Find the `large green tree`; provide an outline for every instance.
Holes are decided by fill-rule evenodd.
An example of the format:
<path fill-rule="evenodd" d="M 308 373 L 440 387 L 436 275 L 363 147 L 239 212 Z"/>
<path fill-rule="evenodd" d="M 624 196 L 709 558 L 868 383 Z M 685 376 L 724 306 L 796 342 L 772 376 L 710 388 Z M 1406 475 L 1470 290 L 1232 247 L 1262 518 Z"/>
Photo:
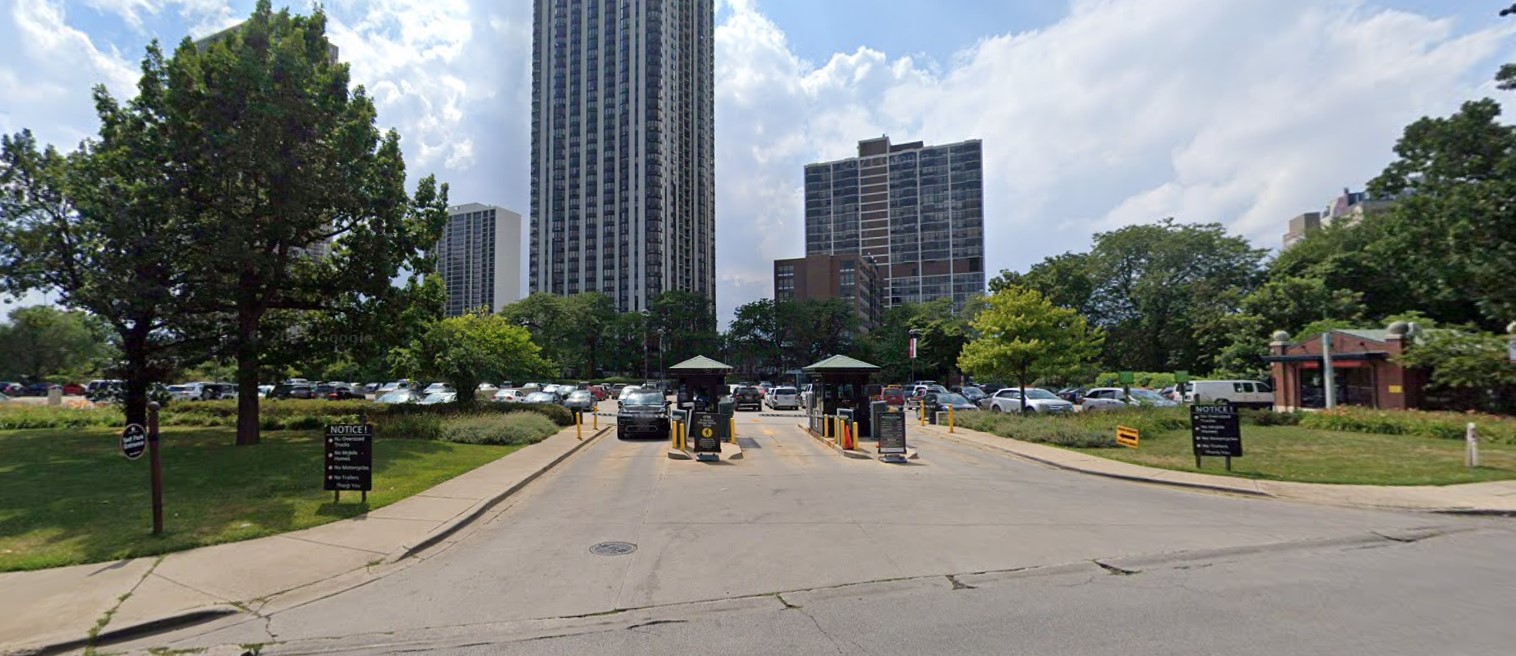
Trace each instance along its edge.
<path fill-rule="evenodd" d="M 1167 371 L 1176 369 L 1206 372 L 1214 366 L 1214 351 L 1203 346 L 1197 335 L 1217 330 L 1218 318 L 1239 312 L 1237 305 L 1242 295 L 1258 285 L 1263 276 L 1264 250 L 1253 248 L 1245 239 L 1228 234 L 1221 224 L 1183 224 L 1167 219 L 1153 224 L 1130 226 L 1097 235 L 1089 257 L 1090 275 L 1095 284 L 1085 315 L 1108 334 L 1102 365 L 1111 370 Z"/>
<path fill-rule="evenodd" d="M 1062 378 L 1082 370 L 1085 364 L 1099 354 L 1103 339 L 1098 332 L 1090 330 L 1084 317 L 1074 310 L 1056 306 L 1036 291 L 1012 286 L 1004 288 L 990 296 L 984 309 L 972 320 L 975 338 L 964 346 L 958 360 L 958 366 L 978 378 L 1006 380 L 1017 384 L 1021 390 L 1025 412 L 1025 388 L 1041 378 Z"/>
<path fill-rule="evenodd" d="M 14 308 L 8 315 L 9 323 L 0 324 L 0 378 L 33 381 L 75 382 L 107 366 L 113 350 L 107 340 L 109 329 L 99 320 L 83 312 L 62 310 L 53 306 L 40 305 Z"/>
<path fill-rule="evenodd" d="M 419 378 L 440 379 L 449 382 L 457 392 L 457 404 L 468 408 L 476 402 L 475 391 L 481 382 L 532 377 L 548 373 L 549 363 L 541 358 L 539 347 L 532 342 L 530 331 L 502 316 L 477 312 L 433 322 L 411 345 L 393 350 L 391 358 L 396 368 Z"/>
<path fill-rule="evenodd" d="M 1465 103 L 1457 114 L 1444 118 L 1424 118 L 1408 126 L 1395 147 L 1397 158 L 1368 186 L 1372 194 L 1400 199 L 1384 219 L 1383 237 L 1370 247 L 1370 254 L 1406 272 L 1403 281 L 1415 295 L 1416 306 L 1401 309 L 1421 309 L 1444 323 L 1476 322 L 1488 330 L 1499 330 L 1516 315 L 1516 224 L 1513 220 L 1516 203 L 1516 128 L 1500 122 L 1501 106 L 1491 98 Z"/>
<path fill-rule="evenodd" d="M 255 389 L 266 349 L 277 340 L 304 338 L 287 327 L 299 320 L 295 313 L 347 311 L 400 293 L 390 282 L 404 270 L 425 271 L 432 265 L 426 251 L 436 243 L 447 213 L 446 189 L 429 176 L 421 180 L 413 197 L 405 189 L 406 175 L 398 133 L 377 130 L 375 106 L 362 86 L 351 89 L 347 65 L 332 60 L 325 15 L 319 7 L 308 17 L 272 11 L 268 0 L 261 0 L 247 21 L 199 46 L 185 39 L 164 67 L 165 85 L 152 110 L 162 115 L 164 156 L 172 162 L 165 182 L 175 193 L 169 211 L 189 224 L 190 244 L 174 256 L 188 262 L 192 306 L 218 319 L 210 324 L 223 339 L 224 351 L 237 365 L 240 388 Z M 258 443 L 258 395 L 239 395 L 237 444 Z"/>
<path fill-rule="evenodd" d="M 187 342 L 208 337 L 179 331 L 187 306 L 185 295 L 191 284 L 186 255 L 191 233 L 182 215 L 174 210 L 175 188 L 165 182 L 180 165 L 167 151 L 167 121 L 161 109 L 168 82 L 159 48 L 154 44 L 147 48 L 136 98 L 122 105 L 100 85 L 93 91 L 100 132 L 68 156 L 38 144 L 29 130 L 0 140 L 0 282 L 11 294 L 41 289 L 56 292 L 58 305 L 91 313 L 109 325 L 121 357 L 113 372 L 125 381 L 124 412 L 129 423 L 145 423 L 148 385 L 162 380 L 186 359 Z"/>

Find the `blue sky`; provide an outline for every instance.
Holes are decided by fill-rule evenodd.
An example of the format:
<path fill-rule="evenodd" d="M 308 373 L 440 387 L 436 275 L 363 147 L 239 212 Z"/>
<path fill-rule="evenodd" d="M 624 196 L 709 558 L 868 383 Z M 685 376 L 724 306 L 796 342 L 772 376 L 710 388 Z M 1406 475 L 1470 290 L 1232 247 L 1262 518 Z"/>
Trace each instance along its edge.
<path fill-rule="evenodd" d="M 1345 186 L 1358 187 L 1385 167 L 1402 126 L 1423 115 L 1447 114 L 1468 98 L 1510 96 L 1488 83 L 1499 63 L 1516 60 L 1516 20 L 1497 18 L 1499 1 L 1377 0 L 1105 0 L 994 2 L 908 0 L 717 0 L 717 254 L 719 315 L 724 322 L 735 305 L 771 295 L 771 261 L 804 253 L 800 190 L 803 164 L 851 155 L 858 140 L 887 133 L 899 141 L 985 140 L 987 263 L 990 271 L 1024 268 L 1048 255 L 1087 248 L 1092 233 L 1170 216 L 1182 221 L 1218 221 L 1262 246 L 1275 247 L 1289 217 L 1321 206 Z M 522 0 L 329 0 L 330 36 L 379 105 L 381 125 L 399 128 L 412 176 L 433 172 L 452 185 L 454 203 L 478 201 L 528 212 L 530 2 Z M 67 148 L 95 130 L 87 93 L 96 82 L 130 95 L 143 45 L 155 36 L 171 43 L 233 23 L 250 12 L 253 0 L 6 0 L 0 9 L 0 79 L 0 132 L 31 128 L 43 139 Z"/>

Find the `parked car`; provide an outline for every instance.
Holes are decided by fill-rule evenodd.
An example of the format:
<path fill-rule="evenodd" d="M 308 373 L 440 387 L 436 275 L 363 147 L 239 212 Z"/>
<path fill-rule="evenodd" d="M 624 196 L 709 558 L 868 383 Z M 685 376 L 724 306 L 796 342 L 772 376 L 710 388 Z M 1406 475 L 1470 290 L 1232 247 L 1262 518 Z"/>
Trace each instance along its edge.
<path fill-rule="evenodd" d="M 427 395 L 439 392 L 447 392 L 454 391 L 449 384 L 442 382 L 434 382 L 422 390 L 423 395 Z"/>
<path fill-rule="evenodd" d="M 655 390 L 639 390 L 620 398 L 617 416 L 617 438 L 623 440 L 637 437 L 668 438 L 670 428 L 669 403 L 664 394 Z"/>
<path fill-rule="evenodd" d="M 455 402 L 457 398 L 457 393 L 449 391 L 443 391 L 439 392 L 433 392 L 424 396 L 418 403 L 424 405 L 430 405 Z"/>
<path fill-rule="evenodd" d="M 383 394 L 400 389 L 410 389 L 413 385 L 409 379 L 401 379 L 386 384 L 380 387 L 377 391 L 379 394 Z"/>
<path fill-rule="evenodd" d="M 1081 405 L 1083 411 L 1093 411 L 1117 409 L 1121 409 L 1132 406 L 1173 407 L 1179 404 L 1162 397 L 1152 390 L 1133 388 L 1129 397 L 1122 388 L 1107 388 L 1091 388 L 1085 395 Z"/>
<path fill-rule="evenodd" d="M 992 412 L 1067 414 L 1075 411 L 1074 404 L 1040 388 L 1027 388 L 1024 407 L 1021 392 L 1019 388 L 1003 388 L 980 402 L 980 406 Z"/>
<path fill-rule="evenodd" d="M 197 391 L 192 389 L 186 385 L 169 385 L 167 389 L 173 401 L 185 401 L 194 400 Z"/>
<path fill-rule="evenodd" d="M 763 401 L 772 409 L 777 410 L 797 410 L 800 406 L 799 394 L 797 388 L 786 386 L 779 386 L 771 389 Z"/>
<path fill-rule="evenodd" d="M 734 403 L 734 410 L 740 411 L 745 408 L 750 408 L 756 410 L 762 410 L 762 396 L 757 387 L 751 386 L 741 386 L 734 390 L 732 395 Z"/>
<path fill-rule="evenodd" d="M 485 382 L 478 385 L 476 389 L 476 394 L 491 396 L 500 388 L 495 385 Z"/>
<path fill-rule="evenodd" d="M 320 397 L 330 400 L 360 399 L 365 398 L 361 390 L 356 390 L 350 385 L 333 385 L 328 393 Z"/>
<path fill-rule="evenodd" d="M 0 382 L 0 394 L 4 394 L 8 396 L 20 396 L 22 393 L 25 386 L 19 383 L 11 382 Z"/>
<path fill-rule="evenodd" d="M 399 404 L 414 403 L 420 400 L 420 399 L 415 391 L 407 388 L 395 389 L 379 396 L 375 401 L 376 403 L 387 404 Z"/>
<path fill-rule="evenodd" d="M 62 385 L 62 393 L 67 396 L 81 396 L 85 394 L 86 390 L 85 386 L 75 383 L 66 383 Z"/>
<path fill-rule="evenodd" d="M 930 392 L 923 395 L 922 399 L 923 403 L 917 403 L 917 416 L 921 416 L 922 404 L 930 417 L 937 412 L 947 411 L 950 406 L 954 412 L 977 411 L 981 409 L 959 394 L 948 392 Z"/>
<path fill-rule="evenodd" d="M 594 412 L 596 400 L 592 393 L 585 389 L 580 389 L 570 392 L 563 402 L 563 405 L 571 411 L 580 412 Z"/>
<path fill-rule="evenodd" d="M 590 385 L 587 389 L 594 397 L 597 402 L 605 400 L 610 395 L 603 385 Z"/>
<path fill-rule="evenodd" d="M 1082 388 L 1074 387 L 1069 387 L 1058 390 L 1055 395 L 1062 399 L 1070 402 L 1077 406 L 1081 405 L 1087 391 Z"/>
<path fill-rule="evenodd" d="M 880 399 L 890 405 L 899 406 L 905 404 L 905 394 L 903 388 L 893 385 L 882 388 L 880 395 Z"/>
<path fill-rule="evenodd" d="M 263 398 L 271 398 L 277 386 L 270 384 L 258 385 L 259 396 Z"/>
<path fill-rule="evenodd" d="M 981 401 L 990 395 L 985 392 L 976 386 L 966 385 L 953 390 L 963 396 L 972 403 L 979 405 Z"/>
<path fill-rule="evenodd" d="M 543 391 L 529 393 L 522 401 L 522 403 L 535 404 L 555 404 L 559 402 L 559 398 L 556 393 Z"/>
<path fill-rule="evenodd" d="M 491 400 L 497 402 L 506 402 L 519 403 L 523 401 L 526 394 L 522 390 L 511 388 L 504 388 L 496 391 Z"/>
<path fill-rule="evenodd" d="M 46 396 L 53 385 L 45 382 L 36 382 L 24 386 L 22 390 L 21 396 Z"/>
<path fill-rule="evenodd" d="M 1274 399 L 1272 386 L 1266 383 L 1244 380 L 1204 380 L 1192 382 L 1192 390 L 1186 396 L 1186 400 L 1197 404 L 1228 403 L 1241 407 L 1272 407 Z"/>

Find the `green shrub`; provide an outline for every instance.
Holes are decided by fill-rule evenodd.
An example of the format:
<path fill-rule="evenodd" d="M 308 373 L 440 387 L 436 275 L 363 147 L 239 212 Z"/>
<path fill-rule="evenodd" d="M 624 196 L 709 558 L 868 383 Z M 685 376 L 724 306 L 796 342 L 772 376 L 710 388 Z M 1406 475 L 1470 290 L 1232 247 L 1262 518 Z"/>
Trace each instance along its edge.
<path fill-rule="evenodd" d="M 956 423 L 966 428 L 1024 441 L 1049 444 L 1068 447 L 1099 448 L 1115 447 L 1114 426 L 1108 431 L 1099 429 L 1078 420 L 1078 416 L 1026 416 L 1004 413 L 967 412 L 955 416 Z"/>
<path fill-rule="evenodd" d="M 515 412 L 504 414 L 484 414 L 460 416 L 443 420 L 439 440 L 468 444 L 523 445 L 536 443 L 556 433 L 560 428 L 541 414 L 530 412 Z"/>
<path fill-rule="evenodd" d="M 1299 423 L 1303 427 L 1326 430 L 1386 434 L 1411 435 L 1443 439 L 1464 440 L 1467 423 L 1474 422 L 1482 440 L 1499 443 L 1516 444 L 1516 420 L 1490 415 L 1462 414 L 1447 412 L 1429 412 L 1410 410 L 1381 410 L 1353 407 L 1342 407 L 1327 411 L 1303 413 Z"/>
<path fill-rule="evenodd" d="M 119 408 L 108 406 L 98 407 L 76 407 L 33 405 L 17 402 L 7 402 L 0 405 L 0 430 L 125 426 L 124 416 Z"/>
<path fill-rule="evenodd" d="M 504 414 L 520 412 L 531 412 L 543 415 L 559 426 L 570 426 L 574 424 L 573 413 L 561 406 L 549 404 L 533 404 L 483 402 L 475 404 L 472 410 L 466 413 L 454 404 L 438 404 L 430 405 L 410 404 L 390 405 L 370 404 L 369 411 L 371 417 L 426 414 L 445 416 Z"/>
<path fill-rule="evenodd" d="M 1239 414 L 1241 419 L 1252 425 L 1261 426 L 1293 426 L 1300 424 L 1303 413 L 1297 412 L 1276 412 L 1271 410 L 1251 409 L 1240 409 Z"/>
<path fill-rule="evenodd" d="M 444 420 L 443 416 L 436 414 L 397 414 L 373 418 L 378 434 L 387 439 L 437 440 L 442 438 Z"/>

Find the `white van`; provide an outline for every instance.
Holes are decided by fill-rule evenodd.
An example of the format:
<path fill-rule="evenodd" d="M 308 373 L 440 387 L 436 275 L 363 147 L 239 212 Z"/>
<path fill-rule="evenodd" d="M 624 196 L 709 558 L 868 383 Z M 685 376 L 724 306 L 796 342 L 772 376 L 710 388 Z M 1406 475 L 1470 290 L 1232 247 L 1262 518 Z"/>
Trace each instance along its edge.
<path fill-rule="evenodd" d="M 1186 402 L 1202 404 L 1223 402 L 1232 404 L 1239 407 L 1272 407 L 1274 402 L 1273 390 L 1270 384 L 1262 382 L 1245 380 L 1202 380 L 1189 383 L 1185 396 Z"/>

